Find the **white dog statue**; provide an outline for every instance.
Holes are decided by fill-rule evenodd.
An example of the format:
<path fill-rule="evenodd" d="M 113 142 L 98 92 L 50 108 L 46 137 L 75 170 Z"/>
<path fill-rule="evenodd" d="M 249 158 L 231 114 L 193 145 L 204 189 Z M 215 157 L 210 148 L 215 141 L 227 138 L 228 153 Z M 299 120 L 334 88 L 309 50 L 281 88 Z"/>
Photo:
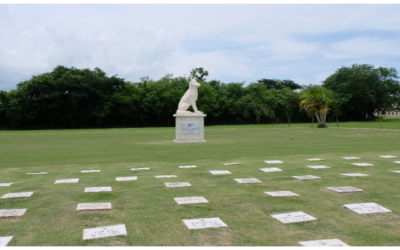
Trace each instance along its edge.
<path fill-rule="evenodd" d="M 197 90 L 201 85 L 197 82 L 195 78 L 192 78 L 189 84 L 189 88 L 183 96 L 180 101 L 178 105 L 178 109 L 176 113 L 178 114 L 181 113 L 192 113 L 192 112 L 186 110 L 192 105 L 195 113 L 204 113 L 197 109 L 196 102 L 198 96 L 198 92 Z"/>

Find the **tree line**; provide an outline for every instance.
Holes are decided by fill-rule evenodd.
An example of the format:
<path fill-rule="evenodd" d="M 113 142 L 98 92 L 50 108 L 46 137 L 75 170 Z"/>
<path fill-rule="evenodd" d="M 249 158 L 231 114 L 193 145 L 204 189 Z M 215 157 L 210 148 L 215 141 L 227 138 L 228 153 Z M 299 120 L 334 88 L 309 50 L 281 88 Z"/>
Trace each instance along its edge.
<path fill-rule="evenodd" d="M 308 122 L 311 118 L 325 112 L 321 117 L 332 120 L 336 117 L 345 120 L 362 120 L 374 118 L 373 110 L 390 108 L 399 102 L 400 85 L 397 79 L 397 71 L 393 68 L 375 68 L 371 65 L 356 65 L 349 68 L 343 67 L 327 78 L 322 85 L 302 86 L 291 80 L 265 79 L 246 85 L 242 82 L 223 83 L 216 80 L 205 80 L 209 73 L 202 68 L 193 69 L 188 77 L 174 77 L 170 73 L 155 81 L 147 77 L 142 77 L 139 82 L 130 82 L 115 75 L 110 77 L 98 67 L 93 70 L 72 68 L 57 66 L 53 71 L 38 75 L 17 85 L 17 89 L 9 91 L 0 91 L 0 129 L 51 129 L 169 126 L 175 126 L 174 116 L 180 99 L 186 91 L 191 77 L 196 77 L 201 84 L 198 93 L 197 107 L 207 115 L 205 121 L 206 125 L 240 124 L 257 124 L 290 122 Z M 322 93 L 322 107 L 321 96 L 315 92 Z M 327 113 L 334 114 L 327 117 Z"/>

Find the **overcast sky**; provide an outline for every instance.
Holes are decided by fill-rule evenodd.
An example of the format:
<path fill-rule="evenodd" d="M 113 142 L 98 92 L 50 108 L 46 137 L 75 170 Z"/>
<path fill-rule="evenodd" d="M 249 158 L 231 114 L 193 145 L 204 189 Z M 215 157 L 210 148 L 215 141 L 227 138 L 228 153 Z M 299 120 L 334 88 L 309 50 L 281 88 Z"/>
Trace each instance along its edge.
<path fill-rule="evenodd" d="M 52 71 L 57 65 L 80 68 L 100 68 L 110 76 L 117 74 L 126 80 L 136 82 L 144 75 L 156 80 L 169 73 L 175 76 L 187 76 L 193 68 L 202 67 L 209 72 L 208 80 L 219 80 L 224 83 L 235 82 L 251 83 L 263 78 L 290 79 L 302 85 L 318 84 L 342 66 L 367 63 L 375 66 L 393 67 L 400 71 L 400 5 L 358 4 L 338 4 L 328 5 L 306 4 L 301 5 L 287 4 L 280 5 L 276 4 L 148 4 L 17 4 L 0 4 L 0 90 L 16 89 L 18 83 L 39 74 Z"/>

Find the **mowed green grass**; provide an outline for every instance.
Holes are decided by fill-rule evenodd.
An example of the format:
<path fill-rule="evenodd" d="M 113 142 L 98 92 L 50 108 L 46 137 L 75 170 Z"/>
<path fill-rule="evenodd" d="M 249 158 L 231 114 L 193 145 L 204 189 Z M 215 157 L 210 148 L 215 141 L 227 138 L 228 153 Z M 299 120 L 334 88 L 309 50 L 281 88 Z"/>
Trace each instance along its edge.
<path fill-rule="evenodd" d="M 30 198 L 0 199 L 0 209 L 13 209 L 28 208 L 22 217 L 0 219 L 0 236 L 15 236 L 8 246 L 225 246 L 298 246 L 299 241 L 337 238 L 352 246 L 400 246 L 400 174 L 391 172 L 400 168 L 394 161 L 400 160 L 400 150 L 399 144 L 400 130 L 335 128 L 332 123 L 328 129 L 311 128 L 309 124 L 294 124 L 290 128 L 284 125 L 212 126 L 205 128 L 206 143 L 174 144 L 175 132 L 174 128 L 20 131 L 0 131 L 0 183 L 14 182 L 10 187 L 0 187 L 0 196 L 9 193 L 34 191 Z M 125 223 L 128 235 L 90 240 L 82 240 L 84 229 Z M 188 230 L 182 219 L 219 217 L 229 227 L 192 230 Z M 393 211 L 390 213 L 382 213 L 361 215 L 344 208 L 343 204 L 374 202 Z M 270 215 L 302 211 L 316 218 L 316 221 L 283 224 Z M 78 203 L 111 202 L 113 209 L 109 211 L 75 211 Z M 200 204 L 177 205 L 173 197 L 204 196 L 210 203 Z M 325 187 L 351 186 L 363 189 L 363 193 L 338 194 Z M 265 191 L 293 191 L 300 197 L 270 197 Z M 84 193 L 85 187 L 100 187 L 111 186 L 113 192 L 93 193 Z M 235 178 L 257 178 L 263 182 L 258 184 L 238 184 Z M 191 182 L 191 187 L 167 188 L 164 182 Z M 319 180 L 296 180 L 294 175 L 315 175 L 323 178 Z M 53 184 L 57 179 L 79 178 L 79 182 L 70 184 Z M 370 177 L 345 177 L 340 173 L 369 173 Z M 115 177 L 138 176 L 137 181 L 117 182 Z M 230 170 L 232 175 L 212 175 L 208 170 Z M 283 172 L 265 173 L 259 169 L 278 166 Z M 356 162 L 373 163 L 375 167 L 358 167 L 350 164 Z M 177 178 L 157 179 L 154 175 L 177 175 Z M 265 164 L 264 160 L 282 160 L 283 164 Z M 311 169 L 306 166 L 325 165 L 330 169 Z M 343 156 L 357 156 L 361 160 L 343 160 Z M 25 175 L 29 172 L 48 172 L 48 175 Z M 180 165 L 196 165 L 198 168 L 180 169 Z M 101 173 L 80 173 L 92 169 L 100 169 Z M 399 158 L 385 159 L 378 155 L 395 155 Z M 242 165 L 223 166 L 228 162 L 241 162 Z M 311 162 L 307 158 L 323 158 L 325 161 Z M 149 167 L 150 170 L 130 171 L 141 167 Z M 379 128 L 379 123 L 374 123 L 375 128 Z"/>

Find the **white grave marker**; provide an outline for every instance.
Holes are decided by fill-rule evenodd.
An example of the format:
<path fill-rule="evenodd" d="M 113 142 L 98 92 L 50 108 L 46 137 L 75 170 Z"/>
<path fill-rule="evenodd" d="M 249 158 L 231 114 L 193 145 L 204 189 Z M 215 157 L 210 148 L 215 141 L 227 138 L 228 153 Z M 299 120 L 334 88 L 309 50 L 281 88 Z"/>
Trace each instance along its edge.
<path fill-rule="evenodd" d="M 344 174 L 340 174 L 342 175 L 354 177 L 362 177 L 369 176 L 371 175 L 359 173 L 346 173 Z"/>
<path fill-rule="evenodd" d="M 23 192 L 19 193 L 9 193 L 2 196 L 1 199 L 12 198 L 24 198 L 29 197 L 35 192 Z"/>
<path fill-rule="evenodd" d="M 395 158 L 398 156 L 386 155 L 382 155 L 378 157 L 385 158 Z"/>
<path fill-rule="evenodd" d="M 383 212 L 392 212 L 392 211 L 381 206 L 375 203 L 358 203 L 354 204 L 346 204 L 343 206 L 351 210 L 360 214 L 378 213 Z"/>
<path fill-rule="evenodd" d="M 186 204 L 203 203 L 208 203 L 208 201 L 203 197 L 178 197 L 173 199 L 179 204 Z"/>
<path fill-rule="evenodd" d="M 14 183 L 0 183 L 0 187 L 7 187 L 13 184 Z"/>
<path fill-rule="evenodd" d="M 400 173 L 400 171 L 392 171 L 390 172 Z"/>
<path fill-rule="evenodd" d="M 352 163 L 352 165 L 361 166 L 365 167 L 368 166 L 375 166 L 373 164 L 367 163 Z"/>
<path fill-rule="evenodd" d="M 272 192 L 263 192 L 271 196 L 275 197 L 290 196 L 299 196 L 298 194 L 288 191 L 276 191 Z"/>
<path fill-rule="evenodd" d="M 107 192 L 112 191 L 112 188 L 110 187 L 87 187 L 84 192 Z"/>
<path fill-rule="evenodd" d="M 133 171 L 140 170 L 149 170 L 149 168 L 147 167 L 143 168 L 134 168 L 130 169 Z"/>
<path fill-rule="evenodd" d="M 400 161 L 395 161 L 394 163 L 400 164 Z"/>
<path fill-rule="evenodd" d="M 336 192 L 341 193 L 359 192 L 364 192 L 362 191 L 364 190 L 356 188 L 349 186 L 346 186 L 342 187 L 328 187 L 326 188 Z"/>
<path fill-rule="evenodd" d="M 264 161 L 265 163 L 270 164 L 279 164 L 284 163 L 282 161 L 278 160 L 271 160 L 267 161 Z"/>
<path fill-rule="evenodd" d="M 8 236 L 6 237 L 0 237 L 0 247 L 3 246 L 7 246 L 9 242 L 10 242 L 13 237 L 14 236 Z"/>
<path fill-rule="evenodd" d="M 222 164 L 227 166 L 228 165 L 240 165 L 242 164 L 238 162 L 234 162 L 232 163 L 224 163 Z"/>
<path fill-rule="evenodd" d="M 311 161 L 320 161 L 324 159 L 319 158 L 311 158 L 306 160 Z"/>
<path fill-rule="evenodd" d="M 264 171 L 265 172 L 278 172 L 283 171 L 279 168 L 261 168 L 260 170 Z"/>
<path fill-rule="evenodd" d="M 212 173 L 214 175 L 218 175 L 231 174 L 231 172 L 227 170 L 212 170 L 208 172 Z"/>
<path fill-rule="evenodd" d="M 310 175 L 307 175 L 303 176 L 291 176 L 297 179 L 303 180 L 310 179 L 321 179 L 321 177 Z"/>
<path fill-rule="evenodd" d="M 343 157 L 341 158 L 349 160 L 354 159 L 361 159 L 358 157 Z"/>
<path fill-rule="evenodd" d="M 0 210 L 0 217 L 12 217 L 21 216 L 25 213 L 27 209 L 6 209 L 4 210 Z"/>
<path fill-rule="evenodd" d="M 44 175 L 48 173 L 49 172 L 39 172 L 35 173 L 27 173 L 27 175 Z"/>
<path fill-rule="evenodd" d="M 261 183 L 261 181 L 255 178 L 247 178 L 243 179 L 233 179 L 239 183 L 243 184 L 244 183 Z"/>
<path fill-rule="evenodd" d="M 228 227 L 220 218 L 216 217 L 214 218 L 205 218 L 197 219 L 183 220 L 183 221 L 189 229 L 197 229 L 221 227 Z"/>
<path fill-rule="evenodd" d="M 84 229 L 83 236 L 83 240 L 93 239 L 100 238 L 115 236 L 122 235 L 127 235 L 127 233 L 126 228 L 124 224 L 120 224 L 120 225 L 109 226 L 96 228 Z"/>
<path fill-rule="evenodd" d="M 187 182 L 176 182 L 174 183 L 165 183 L 166 187 L 182 187 L 191 186 L 191 184 Z"/>
<path fill-rule="evenodd" d="M 101 170 L 82 170 L 81 173 L 90 173 L 97 172 L 101 172 Z"/>
<path fill-rule="evenodd" d="M 57 180 L 56 179 L 55 184 L 64 183 L 77 183 L 79 180 L 79 178 L 74 178 L 76 179 L 67 179 Z"/>
<path fill-rule="evenodd" d="M 137 176 L 132 176 L 128 177 L 116 177 L 116 181 L 126 181 L 137 180 Z"/>
<path fill-rule="evenodd" d="M 78 205 L 76 211 L 91 210 L 108 210 L 112 209 L 111 203 L 81 203 L 79 204 Z"/>
<path fill-rule="evenodd" d="M 155 176 L 155 178 L 174 178 L 178 176 L 175 175 L 159 175 Z"/>
<path fill-rule="evenodd" d="M 338 239 L 327 239 L 325 240 L 305 241 L 298 243 L 304 246 L 311 246 L 328 247 L 343 247 L 350 246 Z"/>
<path fill-rule="evenodd" d="M 290 223 L 301 222 L 306 221 L 317 220 L 317 219 L 309 215 L 304 213 L 304 212 L 299 211 L 297 212 L 287 213 L 271 215 L 273 217 L 276 219 L 277 219 L 283 223 Z"/>
<path fill-rule="evenodd" d="M 196 168 L 196 165 L 187 165 L 185 166 L 179 166 L 179 168 Z"/>
<path fill-rule="evenodd" d="M 308 168 L 317 169 L 324 169 L 329 168 L 331 167 L 323 166 L 324 165 L 320 165 L 318 166 L 307 166 Z"/>

